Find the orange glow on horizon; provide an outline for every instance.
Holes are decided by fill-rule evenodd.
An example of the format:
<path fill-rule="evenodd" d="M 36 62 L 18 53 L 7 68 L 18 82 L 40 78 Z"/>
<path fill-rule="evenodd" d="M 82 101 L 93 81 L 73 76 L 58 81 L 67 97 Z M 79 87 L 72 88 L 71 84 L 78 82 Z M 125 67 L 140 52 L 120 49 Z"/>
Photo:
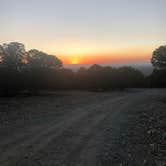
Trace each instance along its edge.
<path fill-rule="evenodd" d="M 151 59 L 151 51 L 145 51 L 135 50 L 131 50 L 123 53 L 118 52 L 112 53 L 107 53 L 89 54 L 83 54 L 85 55 L 78 54 L 73 56 L 69 54 L 64 55 L 60 55 L 59 53 L 59 58 L 62 60 L 63 64 L 101 64 L 118 63 L 138 62 L 147 61 Z"/>

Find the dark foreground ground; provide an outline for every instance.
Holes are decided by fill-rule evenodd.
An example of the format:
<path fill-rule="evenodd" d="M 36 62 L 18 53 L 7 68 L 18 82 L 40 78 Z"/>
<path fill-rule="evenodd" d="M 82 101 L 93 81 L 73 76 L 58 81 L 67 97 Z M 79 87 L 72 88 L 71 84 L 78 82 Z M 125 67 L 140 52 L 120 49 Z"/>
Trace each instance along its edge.
<path fill-rule="evenodd" d="M 166 166 L 166 90 L 153 89 L 155 90 L 132 90 L 121 92 L 110 92 L 106 93 L 102 92 L 58 92 L 47 95 L 28 97 L 19 97 L 0 99 L 0 166 L 145 166 Z"/>

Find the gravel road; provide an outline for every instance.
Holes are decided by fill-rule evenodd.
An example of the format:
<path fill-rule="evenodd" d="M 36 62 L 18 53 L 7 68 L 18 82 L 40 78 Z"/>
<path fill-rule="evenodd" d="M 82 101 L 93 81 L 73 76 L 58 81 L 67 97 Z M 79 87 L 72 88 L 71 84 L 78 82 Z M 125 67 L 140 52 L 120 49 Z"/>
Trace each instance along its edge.
<path fill-rule="evenodd" d="M 144 138 L 143 134 L 148 132 L 149 128 L 148 124 L 141 122 L 139 116 L 159 109 L 163 111 L 166 107 L 166 104 L 159 101 L 165 97 L 165 90 L 159 90 L 135 90 L 120 92 L 110 92 L 106 93 L 102 92 L 58 92 L 52 95 L 35 97 L 18 97 L 11 99 L 1 99 L 0 104 L 1 114 L 0 139 L 0 165 L 3 166 L 111 166 L 120 166 L 151 165 L 156 164 L 156 160 L 152 162 L 153 155 L 149 154 L 149 146 L 148 142 L 140 143 Z M 135 146 L 138 142 L 140 145 Z M 144 124 L 146 126 L 139 127 Z"/>

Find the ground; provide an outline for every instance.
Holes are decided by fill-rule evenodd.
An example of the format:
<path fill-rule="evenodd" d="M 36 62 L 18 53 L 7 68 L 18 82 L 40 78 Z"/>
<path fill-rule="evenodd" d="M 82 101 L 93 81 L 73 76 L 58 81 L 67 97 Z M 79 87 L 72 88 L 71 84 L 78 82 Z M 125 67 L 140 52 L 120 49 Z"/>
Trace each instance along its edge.
<path fill-rule="evenodd" d="M 75 91 L 57 92 L 36 96 L 20 96 L 9 98 L 0 98 L 0 166 L 145 166 L 166 166 L 166 89 L 133 89 L 120 92 L 83 92 Z"/>

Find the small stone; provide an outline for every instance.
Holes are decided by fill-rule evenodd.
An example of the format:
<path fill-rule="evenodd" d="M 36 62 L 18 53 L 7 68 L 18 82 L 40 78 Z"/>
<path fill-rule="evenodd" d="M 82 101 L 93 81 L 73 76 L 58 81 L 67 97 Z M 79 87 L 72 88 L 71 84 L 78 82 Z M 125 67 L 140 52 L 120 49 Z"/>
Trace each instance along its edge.
<path fill-rule="evenodd" d="M 132 154 L 128 153 L 128 157 L 131 157 L 131 155 Z"/>
<path fill-rule="evenodd" d="M 156 129 L 151 129 L 150 130 L 149 129 L 147 133 L 149 134 L 153 134 L 158 132 L 157 131 Z"/>
<path fill-rule="evenodd" d="M 145 158 L 143 161 L 143 164 L 146 164 L 147 162 L 147 160 Z"/>

